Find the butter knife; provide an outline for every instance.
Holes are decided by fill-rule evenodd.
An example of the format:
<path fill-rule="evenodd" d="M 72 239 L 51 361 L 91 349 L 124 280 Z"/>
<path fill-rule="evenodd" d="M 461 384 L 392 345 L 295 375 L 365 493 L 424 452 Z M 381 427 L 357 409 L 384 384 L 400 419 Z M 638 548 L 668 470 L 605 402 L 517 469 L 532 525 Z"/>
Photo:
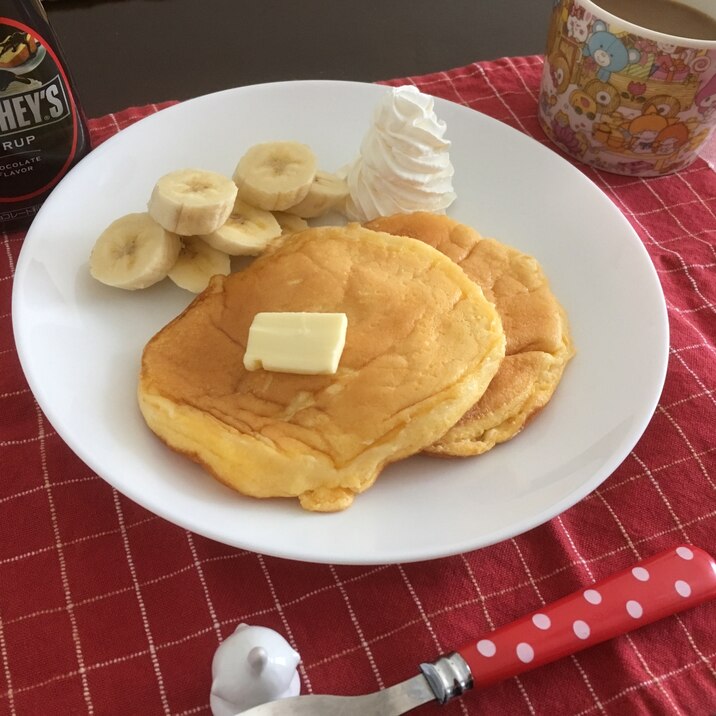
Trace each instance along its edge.
<path fill-rule="evenodd" d="M 266 703 L 242 712 L 242 716 L 397 716 L 433 700 L 443 704 L 473 688 L 482 689 L 502 680 L 575 653 L 716 597 L 716 561 L 704 551 L 692 545 L 680 545 L 645 560 L 632 567 L 606 578 L 590 587 L 581 589 L 494 631 L 433 662 L 420 664 L 421 673 L 401 683 L 371 694 L 355 696 L 305 695 Z"/>

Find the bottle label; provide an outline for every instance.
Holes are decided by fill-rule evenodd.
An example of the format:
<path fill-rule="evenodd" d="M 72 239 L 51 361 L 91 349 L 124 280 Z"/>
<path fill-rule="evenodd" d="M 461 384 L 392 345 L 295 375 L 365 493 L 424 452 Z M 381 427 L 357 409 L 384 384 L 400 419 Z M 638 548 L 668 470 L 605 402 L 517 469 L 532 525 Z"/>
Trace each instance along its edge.
<path fill-rule="evenodd" d="M 78 145 L 79 117 L 64 69 L 52 47 L 34 30 L 20 22 L 0 16 L 0 212 L 3 204 L 25 201 L 41 195 L 57 183 L 74 160 Z"/>

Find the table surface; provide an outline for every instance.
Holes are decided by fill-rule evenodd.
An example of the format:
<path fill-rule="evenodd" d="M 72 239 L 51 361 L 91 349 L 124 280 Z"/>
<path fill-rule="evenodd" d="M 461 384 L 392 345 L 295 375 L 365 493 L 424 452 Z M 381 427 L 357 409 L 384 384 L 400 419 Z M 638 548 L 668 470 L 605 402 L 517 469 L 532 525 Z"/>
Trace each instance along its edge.
<path fill-rule="evenodd" d="M 45 4 L 74 78 L 87 117 L 98 116 L 130 106 L 175 99 L 180 100 L 236 86 L 291 79 L 330 79 L 372 81 L 444 70 L 481 60 L 541 53 L 544 49 L 551 0 L 390 0 L 386 2 L 346 3 L 329 0 L 263 0 L 254 4 L 223 0 L 198 3 L 194 0 L 168 0 L 58 1 Z"/>

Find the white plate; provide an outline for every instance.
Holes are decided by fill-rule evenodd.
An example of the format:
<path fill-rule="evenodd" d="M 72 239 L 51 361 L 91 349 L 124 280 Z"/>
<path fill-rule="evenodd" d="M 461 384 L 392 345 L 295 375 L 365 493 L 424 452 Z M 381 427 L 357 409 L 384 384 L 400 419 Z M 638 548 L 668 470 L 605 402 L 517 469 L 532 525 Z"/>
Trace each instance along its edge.
<path fill-rule="evenodd" d="M 146 428 L 134 399 L 140 356 L 145 341 L 188 304 L 189 295 L 167 282 L 141 292 L 123 292 L 102 286 L 88 276 L 88 256 L 98 233 L 120 214 L 143 210 L 156 178 L 173 169 L 198 166 L 230 174 L 242 153 L 254 142 L 295 138 L 314 148 L 324 169 L 335 170 L 354 158 L 384 87 L 360 83 L 309 81 L 251 86 L 209 95 L 172 107 L 133 125 L 92 152 L 57 187 L 38 214 L 25 241 L 16 270 L 13 297 L 13 319 L 19 356 L 34 394 L 55 429 L 85 463 L 125 495 L 172 522 L 221 542 L 266 554 L 318 562 L 367 564 L 435 558 L 477 548 L 517 535 L 557 515 L 595 489 L 629 453 L 650 420 L 663 385 L 668 354 L 668 327 L 663 294 L 655 271 L 641 241 L 614 205 L 584 175 L 543 145 L 482 114 L 445 100 L 436 100 L 437 115 L 447 121 L 458 197 L 450 215 L 537 257 L 569 315 L 577 350 L 551 403 L 520 436 L 476 459 L 448 460 L 417 456 L 387 468 L 374 486 L 343 513 L 322 515 L 303 512 L 295 500 L 255 500 L 242 497 L 209 478 L 200 468 L 165 448 Z"/>

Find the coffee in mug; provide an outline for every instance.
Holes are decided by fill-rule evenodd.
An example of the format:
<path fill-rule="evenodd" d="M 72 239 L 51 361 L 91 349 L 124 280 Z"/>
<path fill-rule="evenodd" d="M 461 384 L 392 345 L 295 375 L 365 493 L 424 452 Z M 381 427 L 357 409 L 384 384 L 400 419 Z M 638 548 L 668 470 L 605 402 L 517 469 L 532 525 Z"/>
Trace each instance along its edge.
<path fill-rule="evenodd" d="M 604 10 L 631 23 L 659 32 L 681 37 L 705 40 L 716 40 L 716 18 L 710 17 L 704 12 L 675 0 L 596 0 L 596 4 Z"/>

